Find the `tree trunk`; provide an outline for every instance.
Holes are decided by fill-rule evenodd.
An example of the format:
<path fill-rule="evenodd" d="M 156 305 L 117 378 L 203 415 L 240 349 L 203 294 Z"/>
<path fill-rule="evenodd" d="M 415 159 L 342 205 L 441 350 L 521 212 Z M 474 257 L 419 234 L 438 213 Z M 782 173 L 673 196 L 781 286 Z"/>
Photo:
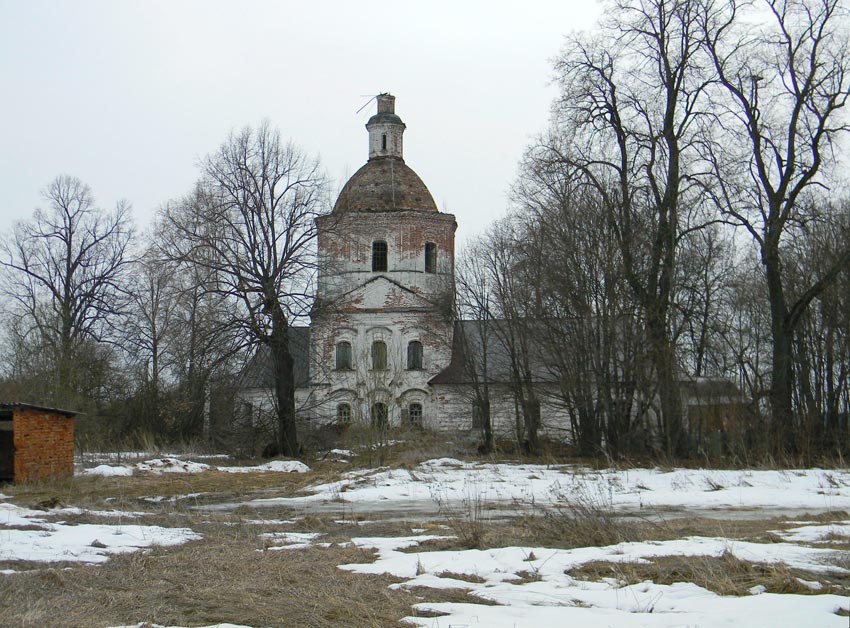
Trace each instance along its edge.
<path fill-rule="evenodd" d="M 494 440 L 491 417 L 489 395 L 485 392 L 485 397 L 479 400 L 479 406 L 483 423 L 484 437 L 484 441 L 481 448 L 481 453 L 486 454 L 492 453 L 494 449 Z"/>
<path fill-rule="evenodd" d="M 778 453 L 797 454 L 793 417 L 793 360 L 792 349 L 793 333 L 788 324 L 788 314 L 781 274 L 781 263 L 776 248 L 766 241 L 762 261 L 765 268 L 770 308 L 773 356 L 772 361 L 771 386 L 769 400 L 775 435 L 774 445 Z"/>
<path fill-rule="evenodd" d="M 531 382 L 526 382 L 528 391 L 523 404 L 523 415 L 526 428 L 527 444 L 528 454 L 535 456 L 539 456 L 542 450 L 539 438 L 539 431 L 541 419 L 541 411 L 540 404 L 531 391 Z"/>
<path fill-rule="evenodd" d="M 675 354 L 667 336 L 665 318 L 660 316 L 649 316 L 647 327 L 651 352 L 651 360 L 656 374 L 665 448 L 666 454 L 673 457 L 686 457 L 688 453 L 687 435 L 684 424 L 681 398 L 677 373 Z"/>
<path fill-rule="evenodd" d="M 272 331 L 269 343 L 272 355 L 278 418 L 278 446 L 280 454 L 290 457 L 298 457 L 300 453 L 297 434 L 295 407 L 294 360 L 289 348 L 288 322 L 279 304 L 275 304 L 273 312 Z"/>

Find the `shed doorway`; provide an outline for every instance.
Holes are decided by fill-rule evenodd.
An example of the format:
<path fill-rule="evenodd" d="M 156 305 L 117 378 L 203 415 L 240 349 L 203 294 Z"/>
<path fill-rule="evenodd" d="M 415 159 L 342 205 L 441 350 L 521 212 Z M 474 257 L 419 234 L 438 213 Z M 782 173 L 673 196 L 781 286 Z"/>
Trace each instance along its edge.
<path fill-rule="evenodd" d="M 12 415 L 12 411 L 0 410 L 0 482 L 14 481 L 14 439 Z"/>

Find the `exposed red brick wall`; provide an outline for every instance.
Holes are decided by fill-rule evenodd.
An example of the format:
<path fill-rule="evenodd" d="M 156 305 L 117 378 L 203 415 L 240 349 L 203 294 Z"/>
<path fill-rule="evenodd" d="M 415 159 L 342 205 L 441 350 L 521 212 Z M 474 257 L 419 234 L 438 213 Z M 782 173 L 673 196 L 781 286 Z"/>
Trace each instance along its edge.
<path fill-rule="evenodd" d="M 43 479 L 69 477 L 73 477 L 74 435 L 74 420 L 58 414 L 51 414 L 41 410 L 19 408 L 14 411 L 13 418 L 14 443 L 15 449 L 14 470 L 16 483 Z"/>
<path fill-rule="evenodd" d="M 424 254 L 426 242 L 434 242 L 437 248 L 437 275 L 453 277 L 455 247 L 454 237 L 457 224 L 453 215 L 429 211 L 398 211 L 381 212 L 352 212 L 335 215 L 322 216 L 318 220 L 318 249 L 324 266 L 321 270 L 322 275 L 332 275 L 349 272 L 370 272 L 372 244 L 377 239 L 386 240 L 388 247 L 388 276 L 393 277 L 394 272 L 403 271 L 424 272 Z M 320 279 L 320 293 L 323 284 Z M 417 289 L 413 284 L 408 288 Z"/>

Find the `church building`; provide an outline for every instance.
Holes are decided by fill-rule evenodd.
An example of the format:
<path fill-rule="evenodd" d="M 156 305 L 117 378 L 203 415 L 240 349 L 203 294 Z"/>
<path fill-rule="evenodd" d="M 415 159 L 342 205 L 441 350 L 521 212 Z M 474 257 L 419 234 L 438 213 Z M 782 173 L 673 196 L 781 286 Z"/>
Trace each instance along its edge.
<path fill-rule="evenodd" d="M 526 425 L 533 423 L 542 435 L 566 441 L 576 440 L 556 366 L 559 360 L 542 341 L 524 347 L 521 356 L 511 353 L 507 339 L 512 333 L 504 320 L 467 321 L 455 320 L 455 216 L 439 211 L 425 183 L 403 160 L 404 123 L 395 112 L 395 96 L 377 95 L 377 113 L 368 120 L 368 161 L 346 182 L 331 212 L 317 219 L 319 271 L 310 327 L 290 327 L 290 347 L 295 360 L 296 412 L 301 433 L 322 426 L 354 423 L 373 427 L 406 426 L 437 430 L 466 432 L 483 427 L 485 416 L 489 416 L 494 433 L 522 443 Z M 261 348 L 242 374 L 237 413 L 255 430 L 274 425 L 273 378 L 268 351 Z M 707 407 L 726 409 L 738 403 L 738 395 L 706 395 L 697 391 L 686 396 L 689 412 Z M 652 438 L 654 416 L 647 410 L 636 424 L 638 431 Z M 517 362 L 521 358 L 524 376 L 518 379 Z"/>
<path fill-rule="evenodd" d="M 497 322 L 455 321 L 455 216 L 439 211 L 425 183 L 403 160 L 404 123 L 395 112 L 395 96 L 384 94 L 377 96 L 377 113 L 367 121 L 368 161 L 347 181 L 330 213 L 317 219 L 319 268 L 317 291 L 310 327 L 290 328 L 290 346 L 295 359 L 296 411 L 302 429 L 332 424 L 356 423 L 375 426 L 413 426 L 436 430 L 467 431 L 481 425 L 472 383 L 478 353 L 487 355 L 488 412 L 496 429 L 515 432 L 517 413 L 509 361 L 495 334 L 480 333 Z M 242 412 L 252 426 L 271 425 L 273 381 L 268 352 L 261 348 L 243 374 L 240 397 Z M 569 419 L 563 408 L 541 394 L 534 411 L 561 422 Z M 547 371 L 539 368 L 541 391 L 546 390 Z"/>
<path fill-rule="evenodd" d="M 449 389 L 439 396 L 430 381 L 450 367 L 455 326 L 454 316 L 454 238 L 457 225 L 454 215 L 440 212 L 424 182 L 403 160 L 404 121 L 395 113 L 395 97 L 389 94 L 377 95 L 377 113 L 365 124 L 368 135 L 368 161 L 347 181 L 330 213 L 317 219 L 319 268 L 315 304 L 311 313 L 311 327 L 290 328 L 290 345 L 295 359 L 296 409 L 300 424 L 306 427 L 357 422 L 375 426 L 418 426 L 431 429 L 456 429 L 455 413 L 447 413 L 446 404 L 459 397 Z M 261 348 L 243 373 L 240 396 L 242 412 L 254 427 L 265 422 L 272 410 L 272 372 L 267 351 Z M 472 426 L 471 406 L 461 420 L 467 430 Z"/>

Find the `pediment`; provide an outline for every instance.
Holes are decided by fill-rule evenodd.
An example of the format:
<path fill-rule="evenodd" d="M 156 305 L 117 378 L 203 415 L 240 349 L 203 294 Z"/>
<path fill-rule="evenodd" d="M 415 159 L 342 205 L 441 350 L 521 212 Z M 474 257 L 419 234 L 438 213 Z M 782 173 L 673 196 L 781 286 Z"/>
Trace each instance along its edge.
<path fill-rule="evenodd" d="M 379 276 L 371 280 L 349 292 L 340 296 L 333 304 L 332 308 L 349 311 L 372 311 L 376 310 L 387 311 L 397 311 L 420 310 L 433 308 L 435 306 L 421 295 L 383 276 Z"/>

